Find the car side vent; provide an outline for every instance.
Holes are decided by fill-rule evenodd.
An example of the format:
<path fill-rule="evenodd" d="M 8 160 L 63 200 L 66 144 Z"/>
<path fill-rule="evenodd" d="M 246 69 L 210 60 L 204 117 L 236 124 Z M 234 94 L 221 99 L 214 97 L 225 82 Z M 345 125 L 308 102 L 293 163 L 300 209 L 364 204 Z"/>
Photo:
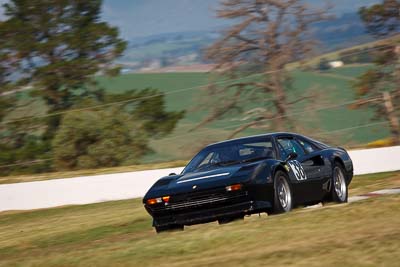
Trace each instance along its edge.
<path fill-rule="evenodd" d="M 174 179 L 162 179 L 158 181 L 157 181 L 154 186 L 158 187 L 159 186 L 163 186 L 168 184 Z"/>

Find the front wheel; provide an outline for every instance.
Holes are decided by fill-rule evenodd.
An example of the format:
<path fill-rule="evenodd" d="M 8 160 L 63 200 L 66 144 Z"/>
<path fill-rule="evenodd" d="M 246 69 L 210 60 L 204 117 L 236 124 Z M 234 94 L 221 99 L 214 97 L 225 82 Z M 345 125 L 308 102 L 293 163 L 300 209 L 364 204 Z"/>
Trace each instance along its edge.
<path fill-rule="evenodd" d="M 277 171 L 275 174 L 274 179 L 274 198 L 273 213 L 276 214 L 281 213 L 288 212 L 292 209 L 293 205 L 292 198 L 292 193 L 291 188 L 288 181 L 289 180 L 288 176 L 285 172 L 281 171 Z"/>
<path fill-rule="evenodd" d="M 332 186 L 331 190 L 332 200 L 335 202 L 339 203 L 343 203 L 347 202 L 348 198 L 348 188 L 343 168 L 340 164 L 336 163 L 335 164 L 333 169 Z"/>

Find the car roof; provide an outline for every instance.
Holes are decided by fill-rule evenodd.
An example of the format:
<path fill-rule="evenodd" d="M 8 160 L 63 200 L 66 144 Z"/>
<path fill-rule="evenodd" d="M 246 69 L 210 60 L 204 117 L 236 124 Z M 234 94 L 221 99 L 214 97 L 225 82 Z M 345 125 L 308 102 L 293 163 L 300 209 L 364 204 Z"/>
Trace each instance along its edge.
<path fill-rule="evenodd" d="M 302 136 L 302 135 L 294 133 L 286 132 L 276 132 L 272 133 L 269 133 L 257 135 L 249 136 L 242 137 L 233 139 L 226 140 L 208 145 L 207 147 L 215 146 L 232 143 L 240 142 L 264 137 L 274 137 L 284 135 L 298 136 Z"/>
<path fill-rule="evenodd" d="M 276 132 L 272 133 L 269 133 L 257 135 L 243 137 L 239 138 L 231 139 L 211 144 L 205 147 L 206 148 L 223 145 L 239 143 L 245 141 L 252 141 L 252 140 L 261 138 L 266 137 L 272 137 L 287 136 L 300 137 L 311 142 L 315 145 L 321 149 L 327 148 L 332 146 L 323 143 L 314 139 L 300 134 L 288 132 Z"/>

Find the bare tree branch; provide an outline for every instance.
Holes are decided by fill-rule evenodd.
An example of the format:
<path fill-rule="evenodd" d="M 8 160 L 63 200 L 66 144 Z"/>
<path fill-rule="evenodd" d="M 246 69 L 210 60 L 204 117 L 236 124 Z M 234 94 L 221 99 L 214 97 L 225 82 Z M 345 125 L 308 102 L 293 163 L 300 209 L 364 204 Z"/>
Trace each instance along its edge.
<path fill-rule="evenodd" d="M 233 131 L 228 137 L 228 139 L 230 139 L 234 137 L 239 133 L 247 129 L 248 128 L 249 128 L 258 124 L 260 122 L 254 121 L 249 123 L 248 123 L 241 126 Z"/>
<path fill-rule="evenodd" d="M 229 112 L 235 110 L 246 110 L 242 107 L 247 102 L 238 100 L 249 99 L 259 99 L 261 104 L 263 99 L 270 99 L 268 114 L 260 114 L 261 118 L 277 118 L 271 125 L 279 129 L 290 127 L 292 122 L 286 116 L 289 106 L 308 99 L 312 96 L 301 97 L 290 102 L 287 99 L 287 90 L 290 90 L 290 76 L 284 67 L 289 63 L 303 59 L 312 49 L 315 43 L 310 37 L 310 23 L 326 19 L 326 15 L 324 10 L 309 7 L 301 0 L 223 0 L 217 14 L 218 18 L 233 20 L 235 24 L 224 32 L 221 38 L 208 48 L 205 57 L 216 65 L 214 71 L 224 77 L 237 78 L 243 77 L 249 72 L 257 72 L 261 74 L 257 80 L 245 81 L 222 86 L 217 90 L 214 85 L 207 90 L 207 94 L 212 97 L 213 106 L 208 114 L 194 129 L 201 127 L 224 116 Z M 258 121 L 259 117 L 252 117 L 252 121 L 233 131 L 232 136 L 250 127 L 262 125 L 262 120 Z M 237 87 L 243 88 L 237 91 Z"/>

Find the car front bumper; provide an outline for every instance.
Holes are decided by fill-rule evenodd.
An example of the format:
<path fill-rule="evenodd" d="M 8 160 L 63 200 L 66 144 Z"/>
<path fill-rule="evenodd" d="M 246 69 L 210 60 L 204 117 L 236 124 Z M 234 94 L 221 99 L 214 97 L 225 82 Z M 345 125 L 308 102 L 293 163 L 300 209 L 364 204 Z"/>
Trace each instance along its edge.
<path fill-rule="evenodd" d="M 156 205 L 145 205 L 146 209 L 153 218 L 153 226 L 164 226 L 177 224 L 182 225 L 191 225 L 201 223 L 205 223 L 222 219 L 239 217 L 253 213 L 265 211 L 273 205 L 268 201 L 258 201 L 252 190 L 242 190 L 227 192 L 225 188 L 216 188 L 197 192 L 193 192 L 171 196 L 169 203 L 160 203 Z"/>
<path fill-rule="evenodd" d="M 233 204 L 221 207 L 211 208 L 209 209 L 188 211 L 188 212 L 176 214 L 172 214 L 169 216 L 154 218 L 153 226 L 159 226 L 172 224 L 189 225 L 211 222 L 222 218 L 243 216 L 249 213 L 254 210 L 253 201 L 248 201 L 246 202 Z"/>

